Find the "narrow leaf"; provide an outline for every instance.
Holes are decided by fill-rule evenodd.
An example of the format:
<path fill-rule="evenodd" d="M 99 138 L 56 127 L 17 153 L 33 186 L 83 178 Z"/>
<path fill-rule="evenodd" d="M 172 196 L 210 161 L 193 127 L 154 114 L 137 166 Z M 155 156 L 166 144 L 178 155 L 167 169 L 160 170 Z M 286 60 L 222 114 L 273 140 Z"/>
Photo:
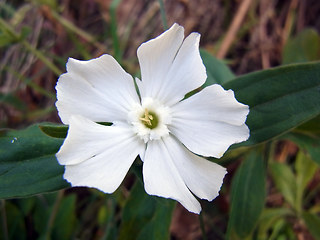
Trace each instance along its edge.
<path fill-rule="evenodd" d="M 0 239 L 12 239 L 17 239 L 22 240 L 27 239 L 27 230 L 24 221 L 24 217 L 22 211 L 20 211 L 16 205 L 10 201 L 2 201 L 3 205 L 1 207 L 1 212 L 6 214 L 7 215 L 2 215 L 2 217 L 0 221 L 2 227 L 0 233 Z M 5 232 L 3 227 L 7 227 L 7 231 L 8 236 L 5 236 Z M 5 208 L 5 212 L 4 213 L 4 208 Z"/>
<path fill-rule="evenodd" d="M 235 176 L 232 181 L 231 198 L 231 206 L 230 217 L 228 227 L 228 234 L 232 240 L 235 234 L 237 239 L 243 239 L 252 232 L 263 209 L 266 195 L 266 173 L 265 164 L 262 157 L 262 153 L 257 150 L 253 150 L 246 158 L 240 167 L 237 171 Z"/>
<path fill-rule="evenodd" d="M 75 228 L 76 220 L 76 197 L 74 194 L 70 194 L 72 195 L 65 196 L 62 200 L 59 207 L 52 231 L 52 239 L 66 240 L 71 239 L 72 239 L 72 234 Z"/>
<path fill-rule="evenodd" d="M 305 134 L 301 132 L 294 132 L 284 135 L 284 137 L 282 137 L 290 140 L 297 144 L 300 148 L 307 152 L 314 161 L 319 165 L 320 165 L 320 136 L 308 134 Z"/>
<path fill-rule="evenodd" d="M 294 175 L 291 169 L 288 165 L 281 163 L 276 162 L 269 164 L 269 166 L 272 177 L 277 188 L 282 194 L 288 203 L 293 207 L 295 207 L 296 197 L 296 193 L 297 189 L 295 176 Z"/>
<path fill-rule="evenodd" d="M 290 208 L 283 207 L 285 208 L 268 208 L 264 209 L 259 220 L 258 227 L 258 234 L 257 232 L 258 238 L 256 239 L 267 239 L 270 234 L 270 230 L 275 226 L 275 222 L 279 220 L 280 219 L 285 219 L 288 217 L 293 215 L 293 213 Z"/>
<path fill-rule="evenodd" d="M 303 215 L 303 219 L 308 229 L 314 238 L 314 239 L 319 240 L 320 238 L 320 227 L 319 229 L 320 223 L 320 218 L 316 215 L 312 213 L 306 212 L 304 212 Z"/>
<path fill-rule="evenodd" d="M 296 178 L 297 186 L 297 191 L 296 196 L 297 200 L 296 204 L 297 208 L 301 211 L 303 208 L 303 199 L 306 188 L 311 180 L 314 178 L 314 175 L 317 169 L 317 164 L 313 161 L 305 154 L 304 155 L 303 151 L 299 151 L 296 158 L 295 165 Z"/>
<path fill-rule="evenodd" d="M 241 145 L 251 145 L 260 143 L 271 139 L 317 116 L 320 112 L 320 63 L 308 63 L 306 64 L 300 64 L 284 66 L 244 75 L 224 84 L 224 88 L 234 90 L 236 98 L 239 102 L 249 105 L 250 111 L 246 122 L 250 129 L 250 139 Z"/>

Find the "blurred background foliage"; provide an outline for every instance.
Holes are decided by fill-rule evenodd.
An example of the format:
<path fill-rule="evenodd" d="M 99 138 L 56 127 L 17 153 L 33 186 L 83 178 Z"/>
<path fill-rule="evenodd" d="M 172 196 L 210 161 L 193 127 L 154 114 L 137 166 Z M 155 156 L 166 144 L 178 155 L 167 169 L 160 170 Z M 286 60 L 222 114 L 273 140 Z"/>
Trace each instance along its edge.
<path fill-rule="evenodd" d="M 140 171 L 139 164 L 134 166 L 119 189 L 113 195 L 107 195 L 93 189 L 76 188 L 24 198 L 1 200 L 0 239 L 207 239 L 320 239 L 320 170 L 320 120 L 319 116 L 288 133 L 258 146 L 247 154 L 245 147 L 230 151 L 218 162 L 229 168 L 220 196 L 212 202 L 202 201 L 203 213 L 200 217 L 188 212 L 182 207 L 169 200 L 152 197 L 145 194 L 141 180 L 134 177 Z M 22 129 L 33 123 L 46 121 L 60 123 L 55 106 L 55 86 L 58 76 L 65 71 L 65 64 L 68 58 L 88 59 L 108 53 L 114 56 L 128 72 L 134 75 L 140 74 L 135 50 L 141 43 L 159 35 L 163 29 L 160 1 L 138 0 L 32 0 L 28 1 L 0 0 L 0 128 Z M 164 5 L 168 26 L 175 22 L 184 26 L 187 34 L 193 31 L 201 32 L 201 53 L 208 72 L 207 85 L 227 82 L 236 76 L 254 71 L 289 64 L 320 60 L 320 1 L 313 0 L 165 0 Z M 35 137 L 40 133 L 30 130 L 23 134 Z M 57 145 L 61 144 L 61 140 L 55 140 Z M 53 145 L 52 154 L 57 150 Z M 41 171 L 41 166 L 35 166 Z"/>

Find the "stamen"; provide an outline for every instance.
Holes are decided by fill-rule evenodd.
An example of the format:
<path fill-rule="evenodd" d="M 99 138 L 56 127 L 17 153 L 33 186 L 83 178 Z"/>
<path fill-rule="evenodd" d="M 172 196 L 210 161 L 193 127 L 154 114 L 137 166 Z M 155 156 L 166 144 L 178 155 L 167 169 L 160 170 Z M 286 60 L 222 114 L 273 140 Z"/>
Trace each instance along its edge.
<path fill-rule="evenodd" d="M 147 109 L 145 109 L 145 113 L 144 118 L 140 118 L 141 121 L 146 122 L 146 124 L 149 124 L 147 125 L 152 126 L 151 120 L 153 120 L 153 116 L 151 114 L 150 116 Z"/>

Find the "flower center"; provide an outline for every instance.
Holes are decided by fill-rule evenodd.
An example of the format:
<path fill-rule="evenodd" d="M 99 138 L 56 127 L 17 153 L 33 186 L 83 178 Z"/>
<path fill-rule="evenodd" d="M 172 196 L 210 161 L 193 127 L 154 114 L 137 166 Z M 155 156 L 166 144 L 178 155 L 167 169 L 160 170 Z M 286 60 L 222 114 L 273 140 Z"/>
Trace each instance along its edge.
<path fill-rule="evenodd" d="M 128 123 L 132 125 L 134 131 L 146 144 L 150 140 L 157 140 L 169 134 L 168 124 L 172 123 L 171 122 L 171 110 L 167 107 L 163 105 L 158 101 L 154 99 L 150 98 L 143 98 L 141 104 L 136 104 L 128 114 Z"/>
<path fill-rule="evenodd" d="M 141 122 L 148 128 L 153 129 L 157 127 L 159 123 L 159 119 L 157 115 L 153 112 L 152 111 L 148 111 L 148 110 L 146 107 L 144 114 L 140 119 Z"/>

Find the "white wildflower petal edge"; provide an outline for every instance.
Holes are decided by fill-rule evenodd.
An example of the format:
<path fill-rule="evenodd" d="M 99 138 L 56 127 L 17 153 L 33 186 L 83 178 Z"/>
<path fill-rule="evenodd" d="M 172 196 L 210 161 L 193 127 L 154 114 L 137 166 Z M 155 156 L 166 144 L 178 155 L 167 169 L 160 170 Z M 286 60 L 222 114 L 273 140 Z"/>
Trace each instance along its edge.
<path fill-rule="evenodd" d="M 172 107 L 172 122 L 169 127 L 169 130 L 190 150 L 195 153 L 203 156 L 220 158 L 229 147 L 230 145 L 247 140 L 249 136 L 249 130 L 245 123 L 249 110 L 248 106 L 240 103 L 235 98 L 232 90 L 225 91 L 220 85 L 213 85 L 208 87 L 207 87 L 198 93 L 180 102 Z"/>
<path fill-rule="evenodd" d="M 67 63 L 67 73 L 61 75 L 56 86 L 58 100 L 56 104 L 60 117 L 63 123 L 68 124 L 68 119 L 73 115 L 81 115 L 88 118 L 93 121 L 98 122 L 103 122 L 126 121 L 127 113 L 132 106 L 140 101 L 135 89 L 133 78 L 127 73 L 122 68 L 112 56 L 105 54 L 98 58 L 86 61 L 82 61 L 70 58 Z"/>
<path fill-rule="evenodd" d="M 206 160 L 192 153 L 188 150 L 178 141 L 173 136 L 168 136 L 157 142 L 150 142 L 148 144 L 144 159 L 143 172 L 144 181 L 146 192 L 151 195 L 169 198 L 179 201 L 183 206 L 191 212 L 198 213 L 201 211 L 201 207 L 199 203 L 190 191 L 198 197 L 202 199 L 213 200 L 219 193 L 219 191 L 226 173 L 226 169 L 215 163 Z"/>
<path fill-rule="evenodd" d="M 227 172 L 225 168 L 215 163 L 198 156 L 188 150 L 180 141 L 173 137 L 169 137 L 164 140 L 164 142 L 168 150 L 171 154 L 172 159 L 179 173 L 186 185 L 190 190 L 194 194 L 198 197 L 205 200 L 211 201 L 218 196 L 224 177 Z"/>
<path fill-rule="evenodd" d="M 112 193 L 118 188 L 136 157 L 144 151 L 145 145 L 141 140 L 137 139 L 130 128 L 122 126 L 106 126 L 95 123 L 88 119 L 78 116 L 72 116 L 70 119 L 70 125 L 67 137 L 64 143 L 56 155 L 59 163 L 65 165 L 65 169 L 64 178 L 74 186 L 84 186 L 93 187 L 107 193 Z"/>
<path fill-rule="evenodd" d="M 157 141 L 151 141 L 149 142 L 144 156 L 143 173 L 144 184 L 146 192 L 151 195 L 155 195 L 161 197 L 170 198 L 178 201 L 187 209 L 191 212 L 196 213 L 200 213 L 201 209 L 200 203 L 196 199 L 188 189 L 179 173 L 179 171 L 174 163 L 173 156 L 174 153 L 170 151 L 166 143 L 166 139 L 171 137 L 169 136 Z"/>
<path fill-rule="evenodd" d="M 196 33 L 191 33 L 184 41 L 183 28 L 175 23 L 170 29 L 158 37 L 142 44 L 138 49 L 137 53 L 141 70 L 142 83 L 138 83 L 142 98 L 147 97 L 151 97 L 157 99 L 167 106 L 170 106 L 183 99 L 186 94 L 204 84 L 207 76 L 205 67 L 200 56 L 199 49 L 200 34 Z"/>

